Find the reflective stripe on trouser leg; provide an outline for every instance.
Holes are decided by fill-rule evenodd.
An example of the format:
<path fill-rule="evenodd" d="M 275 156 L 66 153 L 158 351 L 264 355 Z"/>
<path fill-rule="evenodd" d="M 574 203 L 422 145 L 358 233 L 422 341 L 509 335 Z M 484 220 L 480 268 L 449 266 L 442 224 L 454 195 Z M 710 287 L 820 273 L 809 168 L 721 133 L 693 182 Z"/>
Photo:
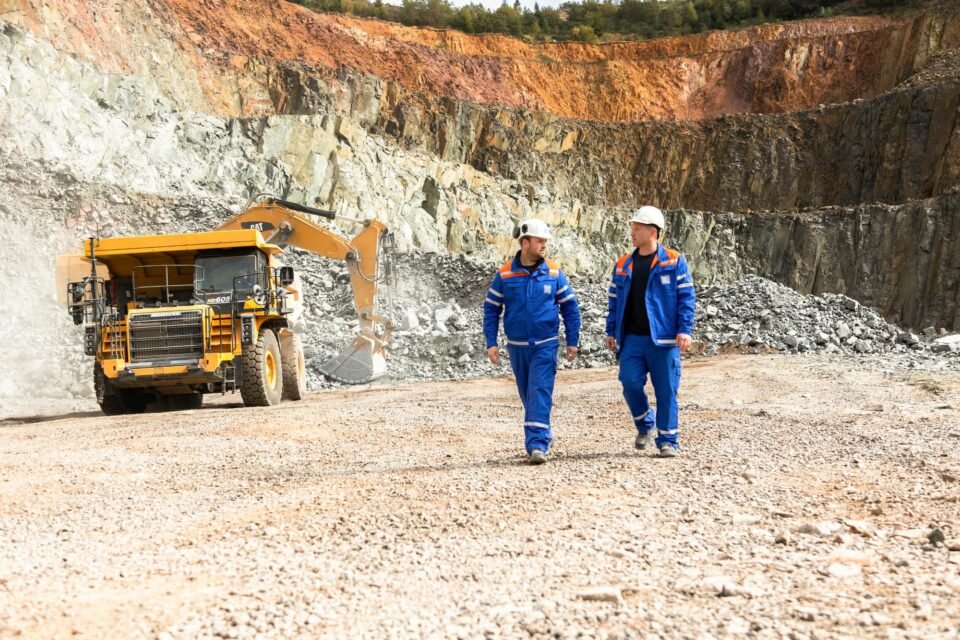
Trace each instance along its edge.
<path fill-rule="evenodd" d="M 547 452 L 552 441 L 550 417 L 557 360 L 557 342 L 550 342 L 538 347 L 521 347 L 508 345 L 511 362 L 517 382 L 518 392 L 524 407 L 524 418 L 525 448 L 528 453 L 537 448 Z"/>
<path fill-rule="evenodd" d="M 623 395 L 639 434 L 645 434 L 654 428 L 656 411 L 651 407 L 644 389 L 646 382 L 648 370 L 643 348 L 640 340 L 640 336 L 626 335 L 620 350 L 619 367 L 619 373 L 618 377 L 623 387 Z"/>
<path fill-rule="evenodd" d="M 677 347 L 664 348 L 655 346 L 651 344 L 647 350 L 647 363 L 657 402 L 657 412 L 656 423 L 657 431 L 656 446 L 659 448 L 666 444 L 677 446 L 678 442 L 678 411 L 677 394 L 679 387 L 681 371 L 680 351 Z"/>

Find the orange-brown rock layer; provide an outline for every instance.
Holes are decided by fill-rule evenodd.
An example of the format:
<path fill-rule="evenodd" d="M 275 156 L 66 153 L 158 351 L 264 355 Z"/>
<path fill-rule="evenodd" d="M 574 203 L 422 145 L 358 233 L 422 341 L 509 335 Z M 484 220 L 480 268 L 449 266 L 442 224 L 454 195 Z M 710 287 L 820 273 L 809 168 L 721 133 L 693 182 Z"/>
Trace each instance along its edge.
<path fill-rule="evenodd" d="M 883 18 L 846 18 L 814 20 L 660 40 L 599 45 L 569 44 L 530 45 L 501 35 L 471 36 L 457 32 L 409 28 L 389 23 L 315 13 L 282 0 L 150 0 L 140 7 L 115 0 L 77 0 L 68 4 L 51 0 L 5 0 L 8 20 L 12 15 L 58 45 L 114 71 L 131 71 L 157 63 L 154 42 L 171 42 L 169 54 L 188 58 L 189 75 L 196 76 L 210 110 L 226 115 L 267 115 L 271 106 L 267 101 L 233 99 L 233 85 L 255 85 L 257 81 L 249 66 L 252 59 L 267 64 L 293 62 L 322 70 L 360 72 L 397 85 L 400 89 L 481 104 L 544 111 L 565 117 L 619 122 L 641 120 L 694 120 L 734 113 L 786 112 L 878 95 L 892 88 L 938 48 L 960 44 L 960 20 L 932 20 L 928 13 L 897 21 Z"/>

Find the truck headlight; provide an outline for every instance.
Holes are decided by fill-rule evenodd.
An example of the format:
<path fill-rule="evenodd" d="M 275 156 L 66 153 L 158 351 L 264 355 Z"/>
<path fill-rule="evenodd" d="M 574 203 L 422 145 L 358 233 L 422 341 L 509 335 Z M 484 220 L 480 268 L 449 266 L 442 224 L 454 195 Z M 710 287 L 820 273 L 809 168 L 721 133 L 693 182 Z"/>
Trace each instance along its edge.
<path fill-rule="evenodd" d="M 254 343 L 254 333 L 255 329 L 254 318 L 252 315 L 241 316 L 241 345 L 250 345 Z"/>
<path fill-rule="evenodd" d="M 96 326 L 91 325 L 86 327 L 85 326 L 84 337 L 84 353 L 88 356 L 95 356 L 97 352 L 97 345 Z"/>

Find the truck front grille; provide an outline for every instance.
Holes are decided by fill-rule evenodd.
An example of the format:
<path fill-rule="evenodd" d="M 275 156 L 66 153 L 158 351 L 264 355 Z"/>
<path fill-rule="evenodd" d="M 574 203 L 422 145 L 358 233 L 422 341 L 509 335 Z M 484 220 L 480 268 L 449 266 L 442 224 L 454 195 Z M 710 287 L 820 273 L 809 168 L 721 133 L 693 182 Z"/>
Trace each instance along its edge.
<path fill-rule="evenodd" d="M 129 319 L 129 328 L 132 363 L 174 359 L 200 359 L 204 356 L 203 319 L 201 310 L 178 311 L 130 314 Z"/>

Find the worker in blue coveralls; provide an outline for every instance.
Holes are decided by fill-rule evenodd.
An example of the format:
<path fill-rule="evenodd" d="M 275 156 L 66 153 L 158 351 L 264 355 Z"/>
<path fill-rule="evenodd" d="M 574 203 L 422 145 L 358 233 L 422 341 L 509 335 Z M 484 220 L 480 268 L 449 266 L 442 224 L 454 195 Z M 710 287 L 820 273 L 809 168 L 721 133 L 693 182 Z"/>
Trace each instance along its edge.
<path fill-rule="evenodd" d="M 619 352 L 619 380 L 637 432 L 635 447 L 642 450 L 654 443 L 661 457 L 674 457 L 678 451 L 678 411 L 677 396 L 681 372 L 680 353 L 690 348 L 695 311 L 695 291 L 686 260 L 679 252 L 664 247 L 657 241 L 665 223 L 662 212 L 654 206 L 644 206 L 635 211 L 630 222 L 633 252 L 623 255 L 615 264 L 608 294 L 608 311 L 605 342 L 608 349 Z M 656 410 L 652 409 L 643 390 L 649 373 L 656 399 Z"/>
<path fill-rule="evenodd" d="M 546 259 L 550 230 L 541 219 L 528 219 L 515 228 L 513 234 L 520 244 L 520 249 L 514 257 L 500 268 L 494 277 L 484 303 L 484 329 L 488 359 L 495 365 L 499 365 L 498 332 L 501 312 L 508 351 L 524 413 L 525 447 L 530 464 L 544 464 L 553 438 L 550 421 L 559 342 L 559 315 L 563 316 L 566 339 L 566 359 L 572 362 L 577 356 L 581 321 L 577 299 L 566 277 L 557 264 Z"/>

